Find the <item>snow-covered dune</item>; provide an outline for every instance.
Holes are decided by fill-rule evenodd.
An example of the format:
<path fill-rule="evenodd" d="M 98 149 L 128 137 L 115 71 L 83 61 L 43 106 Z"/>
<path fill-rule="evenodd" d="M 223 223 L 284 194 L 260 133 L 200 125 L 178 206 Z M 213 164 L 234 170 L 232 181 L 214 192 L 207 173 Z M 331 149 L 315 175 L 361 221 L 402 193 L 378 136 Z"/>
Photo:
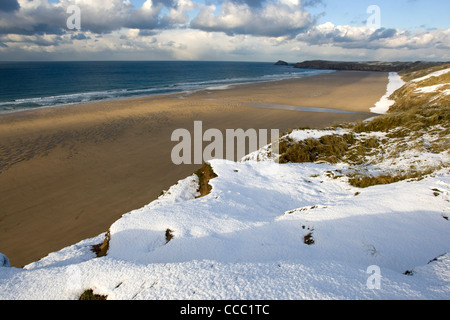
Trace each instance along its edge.
<path fill-rule="evenodd" d="M 450 237 L 449 205 L 450 178 L 443 173 L 421 180 L 374 187 L 362 190 L 352 187 L 343 179 L 336 179 L 325 173 L 336 168 L 323 164 L 296 164 L 280 165 L 276 163 L 250 161 L 238 163 L 214 159 L 210 164 L 218 177 L 210 181 L 212 192 L 204 198 L 195 198 L 194 177 L 189 177 L 179 182 L 173 191 L 143 208 L 127 213 L 110 227 L 110 248 L 106 257 L 96 258 L 90 250 L 91 245 L 101 242 L 101 235 L 64 249 L 22 269 L 2 268 L 0 272 L 0 299 L 77 299 L 83 291 L 89 288 L 111 299 L 382 299 L 444 299 L 450 296 Z M 377 288 L 368 286 L 372 273 L 367 273 L 369 266 L 379 267 L 381 279 Z M 166 243 L 165 232 L 168 228 L 173 231 L 173 239 Z M 177 201 L 180 194 L 185 196 Z"/>
<path fill-rule="evenodd" d="M 383 131 L 353 133 L 350 128 L 331 128 L 324 130 L 295 130 L 284 137 L 296 142 L 332 135 L 352 134 L 355 140 L 379 139 L 374 152 L 362 153 L 364 160 L 356 166 L 348 163 L 275 163 L 269 145 L 247 156 L 241 161 L 211 160 L 210 165 L 217 177 L 208 181 L 213 190 L 205 196 L 199 197 L 199 177 L 195 174 L 179 181 L 157 199 L 142 208 L 126 213 L 112 225 L 107 232 L 52 253 L 40 260 L 21 268 L 10 267 L 7 258 L 0 254 L 0 299 L 77 299 L 88 289 L 109 299 L 283 299 L 450 299 L 450 186 L 448 142 L 448 122 L 413 130 L 403 128 Z M 427 166 L 433 168 L 431 172 L 393 183 L 362 188 L 353 187 L 346 173 L 356 168 L 370 174 L 385 173 L 391 170 L 401 172 Z M 97 257 L 92 248 L 107 237 L 108 249 L 106 256 Z"/>

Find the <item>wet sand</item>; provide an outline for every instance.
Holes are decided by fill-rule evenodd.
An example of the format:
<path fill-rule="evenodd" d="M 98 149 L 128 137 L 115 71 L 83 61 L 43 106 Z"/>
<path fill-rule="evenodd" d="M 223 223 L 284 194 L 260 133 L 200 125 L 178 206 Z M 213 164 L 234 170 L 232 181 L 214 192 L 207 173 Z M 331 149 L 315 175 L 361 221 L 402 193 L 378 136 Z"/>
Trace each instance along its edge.
<path fill-rule="evenodd" d="M 146 205 L 179 180 L 191 175 L 200 165 L 174 165 L 171 160 L 171 150 L 178 143 L 170 141 L 172 132 L 180 127 L 193 131 L 194 121 L 202 120 L 203 132 L 209 128 L 226 129 L 278 129 L 282 132 L 295 127 L 323 127 L 339 122 L 356 121 L 370 117 L 369 110 L 385 94 L 388 81 L 388 73 L 354 72 L 338 72 L 305 78 L 234 86 L 223 90 L 203 90 L 189 93 L 110 101 L 13 113 L 0 115 L 0 251 L 9 257 L 12 266 L 20 267 L 81 240 L 96 236 L 108 230 L 109 226 L 123 214 Z M 345 110 L 359 113 L 314 112 L 252 107 L 251 104 L 278 105 Z"/>

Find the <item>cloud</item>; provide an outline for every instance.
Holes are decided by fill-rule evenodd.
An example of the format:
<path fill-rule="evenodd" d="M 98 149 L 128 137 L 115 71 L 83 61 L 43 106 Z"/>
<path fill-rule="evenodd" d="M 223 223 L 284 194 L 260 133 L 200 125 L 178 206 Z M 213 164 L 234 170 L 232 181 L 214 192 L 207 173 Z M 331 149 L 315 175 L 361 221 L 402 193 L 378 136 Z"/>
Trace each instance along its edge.
<path fill-rule="evenodd" d="M 330 22 L 317 24 L 316 19 L 308 10 L 314 6 L 327 6 L 320 0 L 144 0 L 141 7 L 135 7 L 130 0 L 61 0 L 57 2 L 46 0 L 0 0 L 0 52 L 4 59 L 122 59 L 249 60 L 259 60 L 270 61 L 278 59 L 295 62 L 310 58 L 335 59 L 400 59 L 410 57 L 414 59 L 450 59 L 450 29 L 436 29 L 409 31 L 392 28 L 371 29 L 363 26 L 336 25 Z M 66 24 L 68 16 L 66 8 L 75 2 L 81 9 L 81 30 L 68 30 Z"/>
<path fill-rule="evenodd" d="M 189 20 L 188 11 L 193 10 L 195 6 L 191 0 L 146 0 L 139 9 L 135 7 L 128 1 L 118 0 L 76 0 L 60 0 L 56 3 L 51 3 L 47 0 L 15 0 L 18 6 L 11 6 L 11 0 L 1 0 L 0 11 L 0 34 L 42 34 L 46 33 L 61 34 L 67 31 L 67 20 L 71 14 L 66 12 L 67 8 L 75 3 L 80 8 L 81 16 L 81 30 L 88 31 L 100 34 L 107 33 L 124 28 L 136 28 L 144 30 L 163 29 L 175 27 L 181 24 L 187 24 Z M 163 8 L 168 8 L 169 12 L 163 14 Z"/>
<path fill-rule="evenodd" d="M 5 12 L 10 12 L 18 10 L 20 7 L 19 2 L 18 4 L 17 0 L 2 0 L 0 3 L 0 11 Z"/>
<path fill-rule="evenodd" d="M 222 4 L 220 12 L 216 14 L 217 6 L 213 4 L 204 6 L 190 24 L 191 28 L 212 32 L 223 32 L 229 35 L 243 34 L 259 36 L 276 37 L 286 36 L 291 37 L 309 28 L 313 24 L 314 20 L 306 9 L 300 0 L 280 0 L 266 1 L 264 6 L 255 6 L 254 1 L 237 1 L 225 0 Z"/>
<path fill-rule="evenodd" d="M 0 11 L 0 34 L 24 34 L 28 35 L 49 33 L 56 34 L 60 34 L 63 32 L 61 27 L 66 25 L 67 14 L 65 12 L 62 7 L 55 6 L 46 0 L 19 0 L 20 8 L 11 12 L 6 12 Z"/>
<path fill-rule="evenodd" d="M 188 14 L 191 11 L 197 8 L 198 6 L 197 4 L 189 0 L 179 0 L 170 6 L 170 10 L 168 14 L 165 15 L 162 19 L 162 24 L 167 26 L 188 25 L 190 18 Z"/>
<path fill-rule="evenodd" d="M 450 47 L 450 29 L 438 29 L 428 32 L 417 32 L 413 35 L 408 31 L 390 28 L 382 28 L 375 30 L 365 27 L 354 27 L 346 25 L 342 26 L 336 26 L 330 22 L 312 27 L 306 32 L 297 35 L 296 40 L 304 42 L 311 45 L 323 45 L 333 46 L 351 49 L 370 49 L 374 50 L 381 49 L 431 49 L 435 48 L 442 49 Z"/>

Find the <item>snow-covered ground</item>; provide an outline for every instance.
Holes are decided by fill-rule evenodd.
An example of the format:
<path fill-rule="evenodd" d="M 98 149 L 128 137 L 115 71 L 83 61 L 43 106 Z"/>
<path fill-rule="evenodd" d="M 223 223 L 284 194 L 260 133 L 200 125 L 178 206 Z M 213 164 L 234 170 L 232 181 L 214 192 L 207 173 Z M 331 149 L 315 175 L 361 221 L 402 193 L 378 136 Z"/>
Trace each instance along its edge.
<path fill-rule="evenodd" d="M 212 192 L 205 197 L 196 199 L 196 177 L 192 176 L 180 181 L 159 199 L 140 209 L 126 214 L 110 227 L 110 248 L 106 257 L 96 258 L 90 247 L 102 242 L 104 235 L 85 240 L 28 265 L 23 269 L 4 267 L 0 269 L 0 299 L 77 299 L 84 290 L 91 288 L 95 293 L 107 295 L 109 299 L 449 299 L 450 289 L 450 177 L 443 172 L 419 181 L 405 181 L 389 185 L 360 189 L 352 187 L 343 179 L 337 179 L 327 174 L 337 166 L 322 164 L 283 164 L 249 161 L 237 163 L 214 159 L 211 164 L 218 177 L 210 181 Z M 165 233 L 167 229 L 172 230 L 174 238 L 166 244 Z M 379 274 L 367 273 L 369 266 L 378 266 Z M 379 283 L 374 289 L 371 280 L 379 275 Z M 314 243 L 305 244 L 305 236 Z"/>
<path fill-rule="evenodd" d="M 193 175 L 179 181 L 157 199 L 146 206 L 123 215 L 109 229 L 109 249 L 106 257 L 96 257 L 91 247 L 103 242 L 106 232 L 53 253 L 22 268 L 9 267 L 6 256 L 0 255 L 0 299 L 78 299 L 87 288 L 113 299 L 249 299 L 450 299 L 450 175 L 448 171 L 449 152 L 438 153 L 410 147 L 394 156 L 379 157 L 375 154 L 367 159 L 367 170 L 384 171 L 390 168 L 399 169 L 429 163 L 443 168 L 421 179 L 413 179 L 361 189 L 351 186 L 347 177 L 338 173 L 349 169 L 348 164 L 305 163 L 301 164 L 278 164 L 271 159 L 269 145 L 237 162 L 213 159 L 210 164 L 217 177 L 209 181 L 212 193 L 198 199 L 198 177 Z M 327 135 L 348 133 L 347 129 L 294 130 L 288 136 L 295 141 Z M 358 139 L 370 135 L 386 141 L 386 132 L 357 134 Z M 425 145 L 442 136 L 430 134 L 420 136 Z M 174 237 L 167 242 L 166 234 L 169 230 Z"/>

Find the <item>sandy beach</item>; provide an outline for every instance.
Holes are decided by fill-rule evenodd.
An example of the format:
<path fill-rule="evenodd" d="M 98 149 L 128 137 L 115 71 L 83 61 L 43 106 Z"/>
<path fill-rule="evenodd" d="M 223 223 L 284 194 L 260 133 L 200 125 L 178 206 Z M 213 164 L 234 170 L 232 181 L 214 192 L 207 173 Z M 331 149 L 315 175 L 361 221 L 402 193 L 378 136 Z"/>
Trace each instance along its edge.
<path fill-rule="evenodd" d="M 170 141 L 172 132 L 179 128 L 192 130 L 194 121 L 203 121 L 203 131 L 209 128 L 226 129 L 278 129 L 282 132 L 295 127 L 323 127 L 339 122 L 356 121 L 370 117 L 369 110 L 385 93 L 388 82 L 388 73 L 360 72 L 336 72 L 304 78 L 233 86 L 226 88 L 211 88 L 195 92 L 102 102 L 13 113 L 0 115 L 0 251 L 9 257 L 12 266 L 20 267 L 64 247 L 107 231 L 110 225 L 123 214 L 146 205 L 179 180 L 193 173 L 199 165 L 174 165 L 171 160 L 171 150 L 178 143 Z M 350 111 L 355 113 L 307 112 L 254 107 L 259 104 L 271 104 Z"/>

